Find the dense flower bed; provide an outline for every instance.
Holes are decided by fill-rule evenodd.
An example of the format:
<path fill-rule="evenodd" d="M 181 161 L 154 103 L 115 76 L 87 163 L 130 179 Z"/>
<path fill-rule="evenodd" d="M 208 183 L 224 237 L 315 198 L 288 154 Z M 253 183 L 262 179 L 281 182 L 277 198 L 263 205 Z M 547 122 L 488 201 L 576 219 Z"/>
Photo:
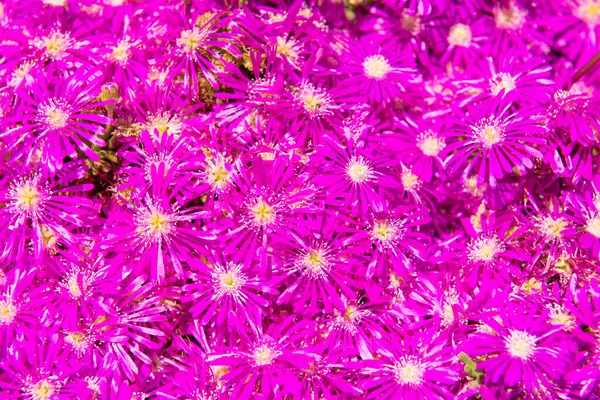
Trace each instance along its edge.
<path fill-rule="evenodd" d="M 0 9 L 0 398 L 36 400 L 81 399 L 152 399 L 597 399 L 600 395 L 600 288 L 597 271 L 600 252 L 600 145 L 599 0 L 508 1 L 484 0 L 359 0 L 255 1 L 1 0 Z"/>

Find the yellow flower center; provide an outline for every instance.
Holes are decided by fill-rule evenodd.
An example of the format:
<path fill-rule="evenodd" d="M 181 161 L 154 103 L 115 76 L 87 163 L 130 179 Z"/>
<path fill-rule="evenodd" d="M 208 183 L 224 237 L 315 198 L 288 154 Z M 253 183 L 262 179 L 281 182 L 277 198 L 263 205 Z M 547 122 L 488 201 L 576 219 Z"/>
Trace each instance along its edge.
<path fill-rule="evenodd" d="M 563 232 L 568 226 L 568 221 L 561 217 L 557 219 L 550 217 L 545 217 L 540 224 L 540 229 L 547 237 L 554 238 L 560 238 Z"/>
<path fill-rule="evenodd" d="M 149 232 L 154 235 L 161 234 L 168 234 L 171 225 L 170 222 L 170 217 L 156 210 L 150 214 L 147 220 L 147 224 Z"/>
<path fill-rule="evenodd" d="M 33 400 L 47 400 L 51 398 L 55 394 L 56 388 L 52 383 L 45 379 L 32 386 L 30 390 L 30 395 Z"/>
<path fill-rule="evenodd" d="M 590 26 L 597 26 L 600 22 L 600 2 L 597 0 L 583 0 L 580 4 L 574 11 L 574 15 Z"/>
<path fill-rule="evenodd" d="M 208 170 L 207 179 L 208 183 L 212 186 L 218 189 L 222 189 L 230 182 L 231 178 L 229 173 L 222 162 L 213 166 Z"/>
<path fill-rule="evenodd" d="M 504 131 L 502 127 L 492 121 L 486 121 L 488 122 L 479 123 L 472 128 L 473 133 L 476 139 L 486 148 L 490 148 L 503 140 L 504 135 Z"/>
<path fill-rule="evenodd" d="M 402 171 L 401 180 L 404 190 L 408 192 L 413 192 L 417 190 L 420 186 L 421 182 L 418 176 L 409 169 Z"/>
<path fill-rule="evenodd" d="M 505 94 L 515 89 L 516 85 L 514 77 L 510 74 L 501 72 L 493 76 L 489 81 L 490 89 L 491 93 L 495 96 L 502 90 L 505 90 Z"/>
<path fill-rule="evenodd" d="M 421 17 L 414 15 L 412 15 L 410 11 L 406 9 L 403 9 L 401 17 L 401 24 L 402 28 L 414 36 L 418 35 L 421 30 Z"/>
<path fill-rule="evenodd" d="M 68 49 L 70 44 L 69 36 L 59 32 L 53 32 L 50 36 L 41 38 L 42 45 L 45 49 L 45 54 L 53 58 L 58 59 L 63 58 Z"/>
<path fill-rule="evenodd" d="M 112 56 L 114 60 L 122 64 L 125 64 L 129 58 L 131 54 L 130 47 L 131 45 L 127 40 L 123 40 L 118 43 L 118 45 L 112 48 Z"/>
<path fill-rule="evenodd" d="M 511 330 L 509 337 L 505 339 L 506 347 L 510 355 L 516 358 L 519 358 L 523 360 L 527 360 L 536 350 L 536 343 L 537 339 L 532 335 L 524 331 L 515 330 Z"/>
<path fill-rule="evenodd" d="M 286 58 L 292 62 L 298 59 L 298 53 L 296 49 L 298 45 L 297 42 L 291 39 L 286 39 L 282 37 L 277 37 L 276 41 L 277 41 L 277 55 L 283 54 Z"/>
<path fill-rule="evenodd" d="M 592 235 L 598 238 L 600 238 L 600 217 L 596 216 L 597 217 L 592 218 L 587 222 L 585 230 Z"/>
<path fill-rule="evenodd" d="M 41 197 L 41 195 L 37 188 L 30 182 L 27 182 L 21 186 L 17 187 L 15 191 L 15 198 L 16 200 L 15 205 L 19 208 L 27 211 L 36 209 L 39 204 Z"/>
<path fill-rule="evenodd" d="M 515 4 L 511 2 L 506 8 L 502 7 L 498 7 L 493 10 L 496 26 L 501 29 L 513 30 L 517 30 L 523 27 L 526 21 L 527 11 L 519 9 Z"/>
<path fill-rule="evenodd" d="M 385 78 L 392 68 L 391 67 L 388 60 L 383 56 L 378 54 L 376 55 L 372 55 L 367 57 L 362 64 L 364 73 L 368 78 L 377 80 L 381 80 Z"/>
<path fill-rule="evenodd" d="M 12 323 L 15 318 L 17 314 L 17 309 L 11 302 L 5 301 L 0 301 L 0 325 L 8 325 Z"/>
<path fill-rule="evenodd" d="M 428 129 L 427 131 L 420 133 L 417 138 L 417 144 L 418 148 L 422 151 L 424 155 L 431 157 L 435 157 L 444 149 L 446 145 L 445 141 L 432 131 Z"/>
<path fill-rule="evenodd" d="M 262 198 L 257 201 L 255 205 L 250 208 L 250 210 L 254 218 L 254 221 L 257 226 L 266 226 L 271 224 L 275 221 L 276 215 L 273 207 L 265 202 Z"/>
<path fill-rule="evenodd" d="M 196 29 L 191 30 L 184 30 L 181 34 L 180 38 L 176 39 L 176 43 L 185 53 L 191 53 L 199 49 L 204 39 L 205 35 L 200 32 Z"/>
<path fill-rule="evenodd" d="M 223 294 L 233 294 L 238 293 L 240 289 L 245 283 L 245 278 L 235 269 L 221 273 L 219 276 L 219 287 Z"/>
<path fill-rule="evenodd" d="M 487 262 L 492 261 L 499 252 L 503 251 L 503 247 L 501 243 L 499 243 L 496 237 L 485 237 L 483 238 L 479 238 L 472 242 L 472 243 L 469 247 L 468 258 L 473 261 Z"/>
<path fill-rule="evenodd" d="M 368 164 L 361 160 L 356 161 L 351 161 L 348 166 L 346 171 L 348 175 L 352 182 L 357 183 L 362 183 L 368 180 L 372 177 L 372 172 Z"/>
<path fill-rule="evenodd" d="M 65 338 L 65 341 L 73 346 L 76 352 L 82 353 L 85 351 L 89 343 L 89 338 L 85 333 L 81 332 L 68 332 Z"/>
<path fill-rule="evenodd" d="M 371 235 L 375 239 L 382 242 L 386 242 L 394 237 L 396 233 L 396 228 L 388 224 L 388 223 L 384 221 L 382 222 L 376 222 L 373 227 Z"/>
<path fill-rule="evenodd" d="M 450 45 L 458 46 L 463 47 L 469 47 L 471 43 L 472 39 L 472 35 L 471 30 L 469 26 L 461 23 L 457 23 L 450 28 L 448 37 L 448 41 Z"/>
<path fill-rule="evenodd" d="M 70 118 L 70 113 L 66 110 L 53 103 L 43 107 L 43 121 L 49 128 L 54 129 L 61 129 L 67 126 Z"/>
<path fill-rule="evenodd" d="M 281 354 L 281 352 L 267 345 L 263 345 L 255 349 L 253 356 L 256 366 L 262 366 L 272 364 L 273 360 Z"/>
<path fill-rule="evenodd" d="M 402 385 L 419 385 L 422 383 L 425 370 L 424 366 L 416 360 L 407 360 L 409 359 L 401 361 L 394 366 L 394 374 L 396 381 Z"/>

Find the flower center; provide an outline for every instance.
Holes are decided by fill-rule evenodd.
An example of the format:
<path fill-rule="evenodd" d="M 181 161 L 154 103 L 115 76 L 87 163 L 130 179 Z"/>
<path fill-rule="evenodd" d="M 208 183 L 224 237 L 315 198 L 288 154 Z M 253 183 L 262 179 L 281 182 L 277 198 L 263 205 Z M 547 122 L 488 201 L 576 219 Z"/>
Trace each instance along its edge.
<path fill-rule="evenodd" d="M 519 9 L 512 1 L 506 8 L 502 7 L 498 7 L 493 10 L 496 26 L 501 29 L 513 30 L 517 30 L 523 27 L 525 23 L 526 19 L 527 11 Z"/>
<path fill-rule="evenodd" d="M 51 398 L 55 394 L 56 388 L 52 383 L 45 379 L 31 387 L 30 393 L 32 400 L 47 400 Z"/>
<path fill-rule="evenodd" d="M 298 43 L 291 39 L 286 39 L 280 36 L 276 38 L 277 44 L 277 55 L 283 54 L 286 58 L 292 62 L 296 61 L 298 58 L 298 50 L 297 52 Z"/>
<path fill-rule="evenodd" d="M 309 83 L 304 83 L 295 95 L 296 100 L 303 108 L 306 113 L 311 117 L 320 116 L 326 114 L 332 114 L 329 110 L 329 106 L 331 102 L 331 96 L 322 89 L 316 87 Z"/>
<path fill-rule="evenodd" d="M 210 185 L 217 189 L 222 189 L 230 182 L 231 178 L 229 173 L 222 162 L 216 164 L 208 169 L 207 180 Z"/>
<path fill-rule="evenodd" d="M 549 320 L 552 325 L 559 325 L 563 326 L 565 330 L 569 330 L 573 328 L 576 324 L 575 318 L 571 315 L 569 313 L 565 312 L 563 306 L 556 306 L 552 307 L 549 316 Z"/>
<path fill-rule="evenodd" d="M 424 155 L 431 157 L 435 157 L 446 147 L 445 141 L 432 131 L 428 129 L 427 131 L 420 133 L 417 138 L 417 145 Z"/>
<path fill-rule="evenodd" d="M 275 221 L 276 215 L 274 207 L 268 204 L 260 198 L 255 205 L 250 208 L 254 221 L 257 226 L 266 226 L 271 224 Z"/>
<path fill-rule="evenodd" d="M 397 382 L 403 385 L 419 385 L 423 382 L 423 378 L 425 371 L 425 366 L 413 357 L 409 357 L 402 360 L 394 365 L 394 376 Z"/>
<path fill-rule="evenodd" d="M 112 56 L 114 60 L 121 64 L 125 64 L 129 58 L 131 54 L 130 48 L 131 44 L 125 40 L 121 40 L 118 45 L 112 48 Z"/>
<path fill-rule="evenodd" d="M 247 279 L 244 274 L 241 273 L 241 266 L 235 266 L 229 270 L 220 272 L 217 277 L 218 281 L 218 295 L 234 295 L 239 293 L 242 286 L 246 283 Z"/>
<path fill-rule="evenodd" d="M 14 87 L 18 87 L 22 82 L 28 75 L 34 65 L 34 62 L 24 62 L 12 73 L 10 81 L 8 82 L 9 86 Z"/>
<path fill-rule="evenodd" d="M 20 209 L 25 211 L 29 211 L 34 210 L 38 207 L 41 199 L 41 195 L 35 185 L 28 181 L 21 185 L 15 188 L 13 197 L 15 200 L 15 206 Z"/>
<path fill-rule="evenodd" d="M 185 30 L 181 33 L 181 37 L 176 40 L 176 44 L 186 53 L 191 53 L 198 50 L 205 38 L 205 35 L 196 29 L 191 30 Z"/>
<path fill-rule="evenodd" d="M 600 22 L 600 3 L 596 0 L 588 0 L 580 3 L 580 4 L 574 11 L 574 15 L 590 26 L 597 26 Z"/>
<path fill-rule="evenodd" d="M 168 233 L 170 228 L 170 217 L 167 215 L 155 210 L 149 216 L 147 220 L 147 227 L 150 234 L 157 235 L 163 235 Z"/>
<path fill-rule="evenodd" d="M 458 46 L 463 47 L 469 47 L 471 43 L 472 39 L 472 35 L 471 30 L 469 26 L 461 23 L 457 23 L 450 28 L 448 37 L 448 41 L 450 45 Z"/>
<path fill-rule="evenodd" d="M 507 73 L 502 72 L 493 76 L 489 81 L 490 89 L 491 93 L 495 96 L 502 90 L 504 90 L 505 94 L 515 89 L 516 85 L 515 82 L 515 78 L 511 75 Z"/>
<path fill-rule="evenodd" d="M 328 265 L 328 261 L 324 254 L 323 250 L 315 249 L 311 250 L 302 257 L 301 264 L 306 268 L 306 272 L 311 275 L 318 276 L 323 276 Z"/>
<path fill-rule="evenodd" d="M 592 218 L 587 222 L 585 230 L 589 233 L 597 238 L 600 238 L 600 217 L 596 216 L 597 217 Z"/>
<path fill-rule="evenodd" d="M 385 78 L 388 73 L 391 69 L 391 67 L 388 61 L 384 56 L 379 54 L 373 55 L 367 57 L 362 64 L 365 75 L 369 78 L 377 80 L 381 80 Z"/>
<path fill-rule="evenodd" d="M 73 298 L 77 298 L 81 297 L 82 293 L 81 289 L 78 282 L 78 275 L 76 274 L 71 274 L 68 279 L 67 283 L 67 287 L 69 292 L 72 297 Z"/>
<path fill-rule="evenodd" d="M 473 134 L 478 141 L 486 148 L 490 148 L 503 140 L 504 134 L 504 128 L 494 121 L 485 119 L 476 124 L 472 129 Z"/>
<path fill-rule="evenodd" d="M 43 37 L 41 41 L 42 46 L 45 50 L 46 55 L 55 59 L 59 59 L 63 58 L 70 45 L 70 39 L 68 35 L 60 32 L 54 32 L 49 36 Z"/>
<path fill-rule="evenodd" d="M 351 160 L 347 167 L 346 171 L 348 175 L 352 182 L 357 183 L 362 183 L 368 180 L 372 177 L 372 172 L 370 167 L 365 160 L 360 159 L 358 160 Z"/>
<path fill-rule="evenodd" d="M 510 355 L 514 357 L 519 358 L 523 360 L 527 360 L 536 350 L 536 343 L 537 339 L 532 335 L 524 331 L 515 330 L 511 330 L 509 337 L 505 339 L 507 349 Z"/>
<path fill-rule="evenodd" d="M 253 356 L 256 366 L 262 366 L 271 364 L 278 356 L 282 354 L 281 351 L 277 350 L 270 346 L 265 344 L 255 349 Z"/>
<path fill-rule="evenodd" d="M 80 353 L 84 353 L 89 343 L 89 338 L 85 333 L 81 332 L 68 332 L 65 338 L 66 342 L 72 345 L 76 352 Z"/>
<path fill-rule="evenodd" d="M 407 9 L 403 9 L 401 17 L 401 25 L 403 29 L 411 34 L 411 35 L 415 36 L 420 33 L 421 27 L 421 18 L 418 16 L 410 14 L 412 13 Z"/>
<path fill-rule="evenodd" d="M 503 245 L 499 243 L 496 237 L 485 237 L 477 239 L 470 244 L 468 254 L 468 258 L 473 261 L 488 262 L 493 260 L 498 253 L 504 251 Z"/>
<path fill-rule="evenodd" d="M 178 135 L 182 133 L 182 124 L 180 118 L 177 116 L 166 113 L 159 113 L 149 117 L 147 123 L 144 128 L 148 130 L 152 134 L 154 134 L 154 130 L 158 130 L 159 136 L 160 138 L 163 133 L 167 132 L 174 135 Z"/>
<path fill-rule="evenodd" d="M 0 325 L 10 325 L 14 320 L 17 314 L 17 309 L 11 302 L 5 301 L 0 301 Z"/>
<path fill-rule="evenodd" d="M 386 242 L 394 238 L 397 232 L 396 228 L 394 226 L 390 225 L 385 221 L 376 222 L 373 227 L 371 234 L 372 238 L 373 238 L 381 242 Z"/>
<path fill-rule="evenodd" d="M 65 128 L 69 121 L 71 114 L 69 107 L 65 105 L 62 101 L 55 99 L 50 99 L 47 103 L 40 106 L 37 116 L 37 121 L 42 124 L 45 125 L 46 129 L 52 130 L 56 130 Z"/>
<path fill-rule="evenodd" d="M 401 180 L 404 190 L 408 192 L 413 192 L 417 190 L 420 186 L 421 182 L 417 174 L 412 173 L 411 169 L 407 169 L 402 172 L 401 176 Z"/>
<path fill-rule="evenodd" d="M 545 217 L 541 222 L 539 226 L 540 230 L 549 238 L 560 238 L 563 232 L 568 226 L 568 221 L 561 217 L 562 218 L 555 219 L 551 217 Z"/>

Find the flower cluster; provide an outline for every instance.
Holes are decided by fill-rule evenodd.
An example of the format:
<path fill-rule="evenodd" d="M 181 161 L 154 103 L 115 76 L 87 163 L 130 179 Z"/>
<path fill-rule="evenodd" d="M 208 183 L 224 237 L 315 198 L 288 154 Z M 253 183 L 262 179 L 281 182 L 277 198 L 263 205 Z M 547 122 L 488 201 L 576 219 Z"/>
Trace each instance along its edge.
<path fill-rule="evenodd" d="M 212 0 L 0 0 L 0 398 L 33 400 L 406 399 L 600 399 L 600 69 L 600 1 L 596 0 L 311 0 L 253 1 Z"/>

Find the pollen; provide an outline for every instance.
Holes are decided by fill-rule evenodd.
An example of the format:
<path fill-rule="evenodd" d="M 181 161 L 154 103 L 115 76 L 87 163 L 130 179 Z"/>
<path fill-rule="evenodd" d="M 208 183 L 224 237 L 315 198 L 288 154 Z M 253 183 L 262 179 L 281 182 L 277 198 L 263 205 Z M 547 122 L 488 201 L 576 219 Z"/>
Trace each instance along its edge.
<path fill-rule="evenodd" d="M 490 89 L 491 93 L 495 96 L 503 90 L 505 91 L 505 94 L 515 89 L 516 85 L 515 78 L 511 75 L 507 73 L 502 72 L 494 75 L 489 81 Z"/>
<path fill-rule="evenodd" d="M 69 106 L 59 99 L 51 99 L 44 104 L 40 105 L 36 118 L 37 122 L 43 125 L 47 130 L 57 130 L 65 128 L 68 124 L 71 115 L 71 111 Z"/>
<path fill-rule="evenodd" d="M 373 225 L 371 232 L 371 238 L 376 241 L 384 245 L 388 245 L 394 242 L 398 237 L 401 232 L 395 223 L 386 221 L 376 221 Z"/>
<path fill-rule="evenodd" d="M 564 307 L 559 305 L 554 305 L 556 306 L 551 307 L 549 315 L 549 322 L 553 325 L 563 326 L 564 330 L 568 331 L 575 327 L 576 323 L 576 320 L 574 316 L 565 311 Z"/>
<path fill-rule="evenodd" d="M 24 62 L 12 73 L 11 78 L 8 83 L 8 85 L 14 88 L 19 86 L 25 78 L 29 76 L 29 73 L 34 65 L 34 62 Z"/>
<path fill-rule="evenodd" d="M 499 143 L 503 141 L 504 135 L 504 128 L 500 124 L 495 121 L 491 119 L 485 119 L 481 121 L 471 128 L 474 136 L 479 142 L 483 147 L 488 149 Z"/>
<path fill-rule="evenodd" d="M 493 261 L 496 255 L 504 250 L 504 246 L 498 240 L 494 235 L 490 237 L 481 237 L 473 241 L 469 246 L 468 254 L 468 258 L 472 261 L 479 262 L 489 262 Z"/>
<path fill-rule="evenodd" d="M 295 63 L 298 59 L 299 55 L 299 44 L 295 40 L 291 39 L 286 39 L 280 36 L 276 38 L 277 46 L 277 55 L 284 55 L 291 63 Z"/>
<path fill-rule="evenodd" d="M 471 43 L 472 39 L 472 34 L 471 30 L 469 26 L 461 23 L 457 23 L 450 28 L 448 36 L 448 41 L 450 45 L 462 47 L 469 47 Z"/>
<path fill-rule="evenodd" d="M 331 97 L 323 88 L 317 88 L 313 85 L 309 83 L 304 83 L 294 95 L 296 101 L 311 118 L 327 115 L 331 115 L 332 113 L 330 109 L 331 101 Z"/>
<path fill-rule="evenodd" d="M 519 358 L 525 361 L 529 359 L 533 355 L 536 350 L 536 345 L 537 339 L 532 335 L 524 331 L 516 330 L 511 330 L 509 336 L 505 340 L 506 348 L 509 353 L 512 357 Z"/>
<path fill-rule="evenodd" d="M 68 34 L 64 34 L 58 31 L 53 31 L 50 36 L 46 36 L 41 38 L 41 40 L 37 39 L 35 43 L 36 47 L 44 49 L 46 55 L 54 59 L 61 59 L 67 54 L 67 50 L 71 47 L 72 41 Z"/>
<path fill-rule="evenodd" d="M 585 230 L 589 233 L 597 238 L 600 238 L 600 215 L 599 217 L 598 215 L 593 218 L 589 219 L 586 224 Z"/>
<path fill-rule="evenodd" d="M 224 163 L 221 161 L 209 166 L 207 172 L 207 183 L 209 184 L 214 188 L 219 190 L 225 188 L 231 181 L 231 175 L 225 167 Z"/>
<path fill-rule="evenodd" d="M 568 221 L 561 217 L 555 219 L 551 217 L 545 217 L 539 224 L 538 226 L 541 232 L 547 237 L 556 239 L 561 237 L 563 232 L 568 226 Z"/>
<path fill-rule="evenodd" d="M 195 28 L 191 30 L 184 30 L 181 35 L 176 41 L 177 46 L 182 49 L 186 53 L 191 53 L 198 50 L 202 44 L 205 39 L 206 35 Z"/>
<path fill-rule="evenodd" d="M 414 174 L 410 168 L 402 171 L 401 176 L 401 182 L 405 191 L 410 192 L 414 192 L 419 189 L 421 185 L 421 181 L 418 175 Z"/>
<path fill-rule="evenodd" d="M 2 300 L 4 301 L 0 301 L 0 325 L 10 325 L 14 320 L 17 314 L 17 309 L 15 305 L 10 301 Z"/>
<path fill-rule="evenodd" d="M 274 360 L 282 354 L 282 352 L 267 344 L 263 344 L 265 345 L 260 346 L 255 349 L 253 354 L 254 362 L 256 366 L 263 366 L 272 364 Z"/>
<path fill-rule="evenodd" d="M 144 128 L 148 130 L 153 135 L 155 130 L 158 130 L 159 136 L 160 138 L 164 132 L 177 136 L 181 134 L 183 130 L 183 124 L 181 120 L 178 116 L 166 112 L 162 112 L 156 114 L 149 117 L 147 122 Z"/>
<path fill-rule="evenodd" d="M 417 136 L 417 147 L 422 151 L 424 155 L 431 157 L 436 157 L 446 146 L 445 140 L 432 131 L 428 130 L 421 133 Z"/>
<path fill-rule="evenodd" d="M 47 400 L 51 399 L 56 392 L 57 391 L 57 387 L 46 379 L 43 379 L 31 387 L 29 390 L 30 395 L 32 400 Z"/>
<path fill-rule="evenodd" d="M 362 64 L 364 73 L 368 78 L 377 80 L 381 80 L 385 78 L 392 68 L 388 60 L 382 55 L 378 54 L 376 55 L 372 55 L 367 57 Z"/>
<path fill-rule="evenodd" d="M 242 266 L 240 265 L 234 265 L 226 269 L 221 268 L 214 274 L 215 286 L 218 297 L 225 295 L 233 296 L 239 294 L 241 289 L 247 281 L 247 277 L 241 272 Z"/>
<path fill-rule="evenodd" d="M 402 385 L 411 385 L 416 386 L 420 385 L 423 381 L 423 377 L 425 373 L 425 366 L 414 357 L 409 356 L 407 357 L 403 357 L 401 361 L 396 363 L 393 368 L 394 370 L 394 377 L 397 382 Z"/>
<path fill-rule="evenodd" d="M 74 332 L 68 332 L 65 337 L 65 341 L 70 344 L 77 353 L 81 354 L 85 353 L 86 350 L 90 343 L 89 337 L 83 332 L 76 331 Z"/>
<path fill-rule="evenodd" d="M 403 9 L 401 16 L 401 25 L 404 30 L 408 32 L 412 35 L 415 36 L 419 34 L 421 30 L 421 18 L 418 16 L 412 14 L 408 9 Z"/>
<path fill-rule="evenodd" d="M 161 208 L 151 203 L 148 207 L 139 211 L 135 218 L 135 222 L 137 227 L 137 233 L 141 236 L 152 241 L 159 241 L 171 234 L 174 228 L 174 224 L 173 215 L 172 215 Z"/>
<path fill-rule="evenodd" d="M 363 183 L 367 181 L 373 177 L 373 172 L 367 160 L 360 158 L 359 159 L 353 158 L 347 165 L 346 172 L 351 181 L 358 184 Z"/>
<path fill-rule="evenodd" d="M 253 217 L 253 221 L 257 226 L 262 227 L 267 226 L 275 222 L 276 217 L 276 213 L 274 207 L 265 202 L 262 198 L 258 198 L 260 199 L 251 207 L 250 206 L 250 211 Z"/>
<path fill-rule="evenodd" d="M 170 227 L 170 218 L 169 216 L 158 211 L 154 211 L 147 219 L 147 225 L 149 233 L 154 235 L 161 234 L 168 234 Z"/>
<path fill-rule="evenodd" d="M 325 254 L 325 250 L 316 248 L 309 251 L 302 257 L 299 263 L 305 269 L 304 273 L 312 277 L 323 277 L 328 269 L 329 263 Z"/>
<path fill-rule="evenodd" d="M 600 2 L 597 0 L 584 0 L 580 2 L 578 7 L 574 9 L 574 15 L 590 26 L 595 26 L 600 24 Z"/>
<path fill-rule="evenodd" d="M 21 184 L 18 184 L 13 187 L 11 191 L 11 196 L 14 200 L 14 204 L 19 210 L 26 211 L 32 211 L 37 209 L 41 201 L 42 197 L 41 193 L 33 182 L 29 181 L 26 181 Z"/>
<path fill-rule="evenodd" d="M 113 47 L 111 53 L 112 59 L 122 65 L 126 64 L 131 54 L 130 46 L 131 48 L 131 43 L 126 40 L 121 40 L 118 45 Z"/>
<path fill-rule="evenodd" d="M 510 2 L 510 4 L 506 7 L 498 7 L 494 8 L 493 12 L 495 20 L 496 26 L 501 29 L 512 30 L 518 30 L 522 28 L 526 21 L 527 11 L 519 8 L 514 2 Z"/>

